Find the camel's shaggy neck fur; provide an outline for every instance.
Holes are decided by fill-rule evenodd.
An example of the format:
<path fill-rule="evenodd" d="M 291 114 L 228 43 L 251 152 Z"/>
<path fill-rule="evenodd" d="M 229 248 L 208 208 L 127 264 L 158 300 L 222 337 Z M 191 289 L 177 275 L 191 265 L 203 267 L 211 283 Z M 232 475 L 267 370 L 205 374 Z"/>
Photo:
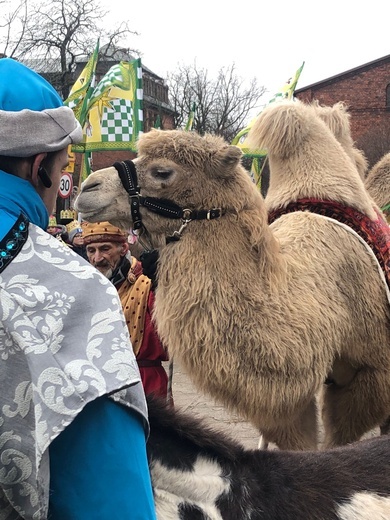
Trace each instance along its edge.
<path fill-rule="evenodd" d="M 390 204 L 390 153 L 387 153 L 373 166 L 366 178 L 365 185 L 368 192 L 378 205 L 382 208 Z M 390 213 L 389 208 L 386 213 Z"/>
<path fill-rule="evenodd" d="M 390 414 L 390 349 L 389 310 L 385 290 L 373 260 L 353 235 L 319 216 L 302 212 L 283 216 L 269 228 L 265 204 L 240 162 L 240 151 L 214 136 L 201 137 L 190 131 L 152 131 L 140 136 L 137 168 L 142 195 L 167 199 L 190 209 L 222 207 L 228 211 L 221 219 L 190 222 L 180 241 L 165 245 L 165 238 L 178 228 L 177 222 L 143 210 L 143 220 L 156 245 L 161 245 L 155 311 L 158 333 L 173 355 L 184 365 L 198 387 L 249 419 L 271 440 L 283 448 L 302 449 L 317 446 L 315 396 L 327 377 L 331 376 L 334 383 L 325 390 L 324 421 L 328 446 L 354 441 Z M 315 115 L 313 108 L 298 102 L 265 109 L 253 131 L 267 147 L 270 159 L 274 196 L 271 203 L 284 204 L 306 196 L 331 199 L 347 204 L 374 218 L 372 203 L 353 164 L 324 122 Z M 105 199 L 104 210 L 99 210 L 88 193 L 80 195 L 80 208 L 90 209 L 89 217 L 100 220 L 112 219 L 102 177 L 98 177 L 101 183 L 99 190 Z M 115 201 L 123 201 L 120 187 L 115 194 Z M 92 184 L 97 177 L 86 180 Z"/>

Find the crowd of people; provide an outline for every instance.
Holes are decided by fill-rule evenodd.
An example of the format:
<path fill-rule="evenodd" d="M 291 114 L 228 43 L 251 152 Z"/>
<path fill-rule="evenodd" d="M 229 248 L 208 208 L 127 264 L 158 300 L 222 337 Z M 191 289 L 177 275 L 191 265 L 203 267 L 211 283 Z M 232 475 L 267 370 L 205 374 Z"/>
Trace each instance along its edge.
<path fill-rule="evenodd" d="M 143 273 L 139 260 L 129 255 L 127 233 L 106 223 L 95 224 L 72 222 L 64 229 L 53 217 L 61 174 L 68 161 L 67 146 L 82 141 L 82 130 L 71 109 L 65 106 L 54 88 L 39 75 L 13 59 L 4 58 L 0 60 L 0 213 L 0 375 L 2 382 L 0 432 L 0 519 L 5 520 L 28 519 L 45 520 L 117 519 L 154 520 L 156 516 L 146 450 L 149 427 L 145 392 L 167 397 L 167 377 L 162 363 L 169 357 L 158 337 L 151 319 L 154 297 L 150 281 Z"/>

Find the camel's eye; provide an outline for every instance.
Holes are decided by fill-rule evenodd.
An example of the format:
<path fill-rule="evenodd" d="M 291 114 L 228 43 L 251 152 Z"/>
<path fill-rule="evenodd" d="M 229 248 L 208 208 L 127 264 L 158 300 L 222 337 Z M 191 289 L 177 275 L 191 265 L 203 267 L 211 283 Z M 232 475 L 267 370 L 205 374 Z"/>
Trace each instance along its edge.
<path fill-rule="evenodd" d="M 82 192 L 92 191 L 96 191 L 100 185 L 100 183 L 98 182 L 94 182 L 96 183 L 93 183 L 83 187 L 82 190 Z"/>
<path fill-rule="evenodd" d="M 172 169 L 165 168 L 160 168 L 154 167 L 156 168 L 152 168 L 151 172 L 152 176 L 156 178 L 157 179 L 166 180 L 172 175 L 173 171 Z"/>

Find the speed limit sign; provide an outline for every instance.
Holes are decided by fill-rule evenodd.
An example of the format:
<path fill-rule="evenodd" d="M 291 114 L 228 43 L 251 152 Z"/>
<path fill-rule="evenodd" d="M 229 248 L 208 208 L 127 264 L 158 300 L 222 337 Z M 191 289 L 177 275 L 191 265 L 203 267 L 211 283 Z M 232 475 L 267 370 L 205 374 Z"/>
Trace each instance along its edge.
<path fill-rule="evenodd" d="M 63 172 L 61 177 L 59 189 L 58 194 L 60 197 L 65 199 L 69 197 L 72 191 L 73 187 L 73 182 L 72 175 L 66 172 Z"/>

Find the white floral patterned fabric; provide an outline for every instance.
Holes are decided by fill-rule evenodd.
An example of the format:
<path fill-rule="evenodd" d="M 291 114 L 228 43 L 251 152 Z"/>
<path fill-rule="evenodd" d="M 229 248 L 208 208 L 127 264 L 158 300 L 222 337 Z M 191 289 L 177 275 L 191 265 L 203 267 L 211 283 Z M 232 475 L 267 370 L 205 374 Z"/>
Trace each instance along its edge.
<path fill-rule="evenodd" d="M 137 411 L 142 417 L 147 431 L 147 411 L 143 389 L 117 292 L 110 282 L 87 262 L 55 238 L 33 224 L 29 224 L 28 237 L 20 251 L 0 274 L 0 464 L 0 520 L 15 520 L 20 518 L 42 520 L 47 518 L 49 479 L 48 448 L 51 442 L 77 415 L 87 403 L 105 394 L 112 394 L 112 398 Z"/>

